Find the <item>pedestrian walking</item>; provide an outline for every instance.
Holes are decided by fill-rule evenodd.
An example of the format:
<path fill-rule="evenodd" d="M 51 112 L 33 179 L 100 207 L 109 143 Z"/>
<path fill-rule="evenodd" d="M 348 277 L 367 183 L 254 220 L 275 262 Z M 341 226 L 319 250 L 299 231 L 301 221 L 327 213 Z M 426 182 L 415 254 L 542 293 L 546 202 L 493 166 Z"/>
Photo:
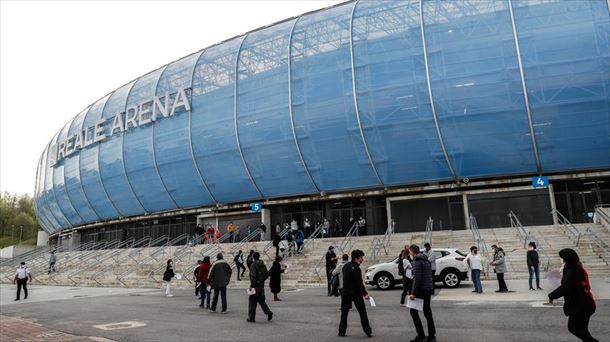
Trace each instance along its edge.
<path fill-rule="evenodd" d="M 361 216 L 360 216 L 357 223 L 358 225 L 358 235 L 366 235 L 366 220 Z"/>
<path fill-rule="evenodd" d="M 265 237 L 267 229 L 266 225 L 262 222 L 261 223 L 260 227 L 259 227 L 261 231 L 260 236 L 260 241 L 265 241 Z"/>
<path fill-rule="evenodd" d="M 334 220 L 333 228 L 333 232 L 332 236 L 335 237 L 336 237 L 340 236 L 341 232 L 341 224 L 339 220 L 337 219 Z"/>
<path fill-rule="evenodd" d="M 409 252 L 412 259 L 413 275 L 412 292 L 409 299 L 413 300 L 417 298 L 423 300 L 423 312 L 427 322 L 428 332 L 428 337 L 426 338 L 418 310 L 411 308 L 410 313 L 418 335 L 410 342 L 436 342 L 436 331 L 430 304 L 431 300 L 431 296 L 434 291 L 431 274 L 432 274 L 431 262 L 428 259 L 425 254 L 421 253 L 418 245 L 410 245 Z"/>
<path fill-rule="evenodd" d="M 282 261 L 283 261 L 282 257 L 276 256 L 275 260 L 272 265 L 272 266 L 269 270 L 270 281 L 269 283 L 270 289 L 274 296 L 273 301 L 281 301 L 278 296 L 281 291 L 281 274 L 285 272 L 286 266 Z"/>
<path fill-rule="evenodd" d="M 360 266 L 364 260 L 364 252 L 358 249 L 352 251 L 351 256 L 351 262 L 346 263 L 343 267 L 343 292 L 341 298 L 341 315 L 338 336 L 346 336 L 348 313 L 351 308 L 353 303 L 359 313 L 363 330 L 368 337 L 372 337 L 372 329 L 369 323 L 364 300 L 369 300 L 369 296 L 365 288 L 362 277 L 362 273 Z"/>
<path fill-rule="evenodd" d="M 51 253 L 49 261 L 49 265 L 48 274 L 51 274 L 52 271 L 54 273 L 56 270 L 55 271 L 56 257 L 54 251 L 51 251 Z"/>
<path fill-rule="evenodd" d="M 198 296 L 200 291 L 198 277 L 199 272 L 202 261 L 201 260 L 197 260 L 197 265 L 195 269 L 194 270 L 194 275 L 193 273 L 195 285 L 195 296 Z"/>
<path fill-rule="evenodd" d="M 436 255 L 431 249 L 431 244 L 427 242 L 424 245 L 425 250 L 423 253 L 428 259 L 431 265 L 432 273 L 432 286 L 433 288 L 432 295 L 434 295 L 435 285 L 436 263 Z"/>
<path fill-rule="evenodd" d="M 28 295 L 27 284 L 28 279 L 32 282 L 32 276 L 30 272 L 30 269 L 26 266 L 25 262 L 21 262 L 19 267 L 16 271 L 15 276 L 13 280 L 13 284 L 17 284 L 17 290 L 16 297 L 15 301 L 20 301 L 20 296 L 21 290 L 23 287 L 24 295 L 24 299 L 27 299 Z"/>
<path fill-rule="evenodd" d="M 336 266 L 332 272 L 333 280 L 331 280 L 331 291 L 333 295 L 337 296 L 341 296 L 343 292 L 343 266 L 348 262 L 349 258 L 348 254 L 342 254 L 342 260 L 338 262 Z M 334 287 L 336 283 L 336 292 Z"/>
<path fill-rule="evenodd" d="M 334 246 L 329 246 L 328 251 L 325 256 L 325 261 L 327 280 L 327 292 L 328 296 L 332 296 L 331 289 L 331 284 L 332 272 L 335 268 L 337 264 L 337 257 L 335 253 L 334 252 Z"/>
<path fill-rule="evenodd" d="M 412 259 L 409 252 L 408 246 L 405 246 L 405 248 L 399 257 L 399 271 L 402 267 L 403 286 L 403 290 L 401 294 L 400 302 L 401 306 L 405 304 L 405 298 L 412 293 L 412 281 L 413 277 L 412 266 Z"/>
<path fill-rule="evenodd" d="M 260 254 L 256 251 L 253 255 L 253 262 L 250 275 L 250 289 L 253 293 L 249 297 L 248 317 L 246 322 L 255 322 L 256 311 L 257 303 L 266 315 L 267 315 L 268 321 L 272 321 L 273 313 L 269 308 L 265 301 L 265 293 L 264 284 L 268 276 L 268 271 L 264 263 L 260 258 Z"/>
<path fill-rule="evenodd" d="M 324 238 L 330 234 L 330 224 L 327 218 L 324 218 L 322 225 L 322 238 Z"/>
<path fill-rule="evenodd" d="M 305 239 L 304 233 L 302 230 L 298 230 L 295 241 L 296 245 L 296 252 L 297 254 L 301 254 L 302 250 L 302 247 L 304 243 L 304 239 Z"/>
<path fill-rule="evenodd" d="M 532 284 L 534 275 L 536 279 L 536 289 L 541 290 L 543 289 L 540 286 L 539 256 L 537 251 L 535 242 L 529 242 L 528 246 L 528 250 L 526 256 L 529 275 L 529 290 L 535 291 Z"/>
<path fill-rule="evenodd" d="M 280 233 L 278 233 L 274 235 L 272 242 L 272 246 L 275 247 L 276 251 L 275 256 L 278 256 L 279 254 L 280 248 L 279 244 L 280 245 L 281 238 L 279 234 Z"/>
<path fill-rule="evenodd" d="M 303 227 L 305 235 L 309 237 L 311 233 L 311 223 L 308 218 L 305 218 L 303 223 Z"/>
<path fill-rule="evenodd" d="M 198 276 L 199 288 L 200 288 L 199 292 L 201 295 L 201 300 L 200 307 L 205 308 L 209 310 L 211 305 L 210 298 L 209 278 L 208 278 L 211 265 L 209 256 L 205 256 L 199 268 Z"/>
<path fill-rule="evenodd" d="M 243 278 L 245 273 L 246 268 L 244 265 L 243 257 L 243 253 L 242 250 L 239 250 L 237 255 L 235 255 L 234 260 L 234 262 L 236 266 L 237 280 L 240 281 L 242 276 Z M 240 274 L 240 269 L 242 270 L 241 273 L 241 277 Z"/>
<path fill-rule="evenodd" d="M 490 264 L 494 267 L 494 271 L 497 277 L 499 289 L 494 292 L 509 292 L 504 278 L 505 273 L 507 269 L 505 261 L 505 255 L 503 249 L 494 244 L 491 246 L 494 253 L 492 262 Z"/>
<path fill-rule="evenodd" d="M 219 293 L 222 298 L 222 313 L 226 313 L 227 307 L 226 288 L 230 281 L 232 273 L 232 270 L 230 266 L 224 259 L 222 253 L 218 253 L 215 261 L 210 268 L 208 279 L 209 284 L 214 290 L 213 300 L 209 312 L 215 312 L 216 310 Z"/>
<path fill-rule="evenodd" d="M 470 252 L 465 259 L 467 264 L 471 270 L 471 278 L 474 288 L 473 293 L 482 293 L 481 274 L 482 270 L 483 270 L 481 257 L 478 253 L 478 249 L 475 245 L 470 248 Z"/>
<path fill-rule="evenodd" d="M 173 268 L 173 263 L 172 259 L 168 259 L 170 260 L 167 260 L 166 271 L 164 272 L 163 279 L 165 281 L 166 287 L 165 292 L 166 296 L 170 297 L 174 296 L 171 293 L 171 281 L 174 276 L 175 276 Z"/>
<path fill-rule="evenodd" d="M 563 262 L 563 267 L 561 285 L 548 295 L 550 303 L 563 296 L 564 300 L 563 310 L 565 315 L 568 316 L 568 331 L 582 341 L 587 342 L 599 342 L 590 333 L 588 327 L 591 316 L 596 312 L 596 303 L 590 285 L 588 273 L 580 262 L 578 254 L 572 249 L 568 248 L 560 250 L 559 255 Z"/>

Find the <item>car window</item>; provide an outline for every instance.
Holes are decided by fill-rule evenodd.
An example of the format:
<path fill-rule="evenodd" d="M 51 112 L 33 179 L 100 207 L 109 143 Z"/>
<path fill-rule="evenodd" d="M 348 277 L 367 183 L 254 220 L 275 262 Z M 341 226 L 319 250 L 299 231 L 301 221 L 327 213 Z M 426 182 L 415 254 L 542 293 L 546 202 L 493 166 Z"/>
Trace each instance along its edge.
<path fill-rule="evenodd" d="M 464 257 L 468 256 L 467 255 L 458 250 L 455 251 L 455 252 L 460 255 Z"/>
<path fill-rule="evenodd" d="M 437 259 L 439 259 L 447 255 L 446 253 L 445 255 L 443 251 L 433 251 L 433 253 Z"/>

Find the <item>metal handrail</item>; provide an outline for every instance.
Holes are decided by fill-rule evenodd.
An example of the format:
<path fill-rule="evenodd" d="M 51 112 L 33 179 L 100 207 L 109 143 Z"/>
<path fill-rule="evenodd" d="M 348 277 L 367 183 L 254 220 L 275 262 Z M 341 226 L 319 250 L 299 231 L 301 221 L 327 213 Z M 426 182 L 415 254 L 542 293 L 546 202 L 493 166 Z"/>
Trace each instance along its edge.
<path fill-rule="evenodd" d="M 239 250 L 248 243 L 252 240 L 253 240 L 258 234 L 259 238 L 263 231 L 259 228 L 257 228 L 248 235 L 238 243 L 234 245 L 231 249 L 231 254 L 235 254 L 235 251 Z"/>
<path fill-rule="evenodd" d="M 0 261 L 0 266 L 8 266 L 17 265 L 22 261 L 31 257 L 35 255 L 37 256 L 40 254 L 44 254 L 48 253 L 50 249 L 46 246 L 42 247 L 38 247 L 32 250 L 22 254 Z"/>
<path fill-rule="evenodd" d="M 103 263 L 107 260 L 111 259 L 114 254 L 124 252 L 120 249 L 133 242 L 133 239 L 126 240 L 114 240 L 110 242 L 105 245 L 106 249 L 102 250 L 95 250 L 89 253 L 86 258 L 82 260 L 77 266 L 73 267 L 70 272 L 66 274 L 66 277 L 72 281 L 76 286 L 79 283 L 73 278 L 79 276 L 79 278 L 83 276 L 85 271 L 92 266 L 89 261 L 95 259 L 94 267 L 99 267 L 104 268 Z"/>
<path fill-rule="evenodd" d="M 483 261 L 486 271 L 486 276 L 489 277 L 489 252 L 485 240 L 481 236 L 477 221 L 475 216 L 471 213 L 469 217 L 471 230 L 473 235 L 473 240 L 481 254 L 485 256 L 487 260 Z"/>
<path fill-rule="evenodd" d="M 426 228 L 423 242 L 426 243 L 426 242 L 432 244 L 432 233 L 434 221 L 431 217 L 429 217 L 426 222 Z"/>
<path fill-rule="evenodd" d="M 309 236 L 305 241 L 301 248 L 301 253 L 303 253 L 307 247 L 311 246 L 315 247 L 315 241 L 318 236 L 321 235 L 323 229 L 321 224 L 316 224 L 316 228 L 315 229 Z"/>
<path fill-rule="evenodd" d="M 341 251 L 342 254 L 346 254 L 346 247 L 350 246 L 347 250 L 347 251 L 351 250 L 352 246 L 352 239 L 353 235 L 357 233 L 359 226 L 358 222 L 356 220 L 344 238 L 338 246 L 338 247 Z"/>
<path fill-rule="evenodd" d="M 316 274 L 320 281 L 322 281 L 322 277 L 320 275 L 320 264 L 323 262 L 325 262 L 325 259 L 326 253 L 325 253 L 316 264 L 314 267 L 314 273 Z M 330 245 L 333 246 L 335 249 L 339 247 L 338 246 L 335 241 Z"/>
<path fill-rule="evenodd" d="M 126 285 L 123 281 L 123 278 L 135 271 L 140 270 L 142 264 L 144 264 L 150 261 L 158 262 L 160 261 L 156 258 L 157 254 L 164 253 L 166 249 L 169 245 L 170 240 L 168 235 L 164 235 L 151 242 L 152 243 L 158 241 L 157 243 L 164 241 L 166 242 L 164 244 L 153 249 L 146 258 L 143 259 L 136 262 L 136 265 L 127 269 L 127 270 L 121 273 L 117 274 L 116 278 L 121 284 Z"/>
<path fill-rule="evenodd" d="M 605 208 L 610 208 L 610 205 L 608 204 L 599 204 L 594 207 L 595 208 L 595 212 L 599 218 L 607 223 L 610 228 L 610 215 L 603 210 Z"/>
<path fill-rule="evenodd" d="M 566 234 L 570 239 L 575 238 L 575 246 L 579 246 L 581 236 L 581 232 L 559 211 L 553 208 L 550 214 L 556 216 L 558 221 L 558 224 L 562 226 L 567 234 Z"/>
<path fill-rule="evenodd" d="M 511 210 L 508 215 L 511 222 L 511 226 L 515 229 L 520 240 L 523 241 L 523 247 L 525 248 L 530 242 L 534 242 L 536 246 L 536 249 L 539 255 L 541 254 L 546 261 L 544 269 L 546 271 L 548 271 L 550 264 L 550 258 L 548 254 L 543 246 L 538 240 L 533 233 L 527 231 L 520 221 L 516 214 Z"/>
<path fill-rule="evenodd" d="M 127 253 L 121 258 L 119 253 L 114 256 L 114 259 L 117 264 L 121 264 L 128 259 L 132 259 L 135 262 L 139 261 L 133 256 L 139 256 L 144 246 L 149 246 L 152 239 L 150 236 L 146 236 L 138 240 L 134 241 Z"/>

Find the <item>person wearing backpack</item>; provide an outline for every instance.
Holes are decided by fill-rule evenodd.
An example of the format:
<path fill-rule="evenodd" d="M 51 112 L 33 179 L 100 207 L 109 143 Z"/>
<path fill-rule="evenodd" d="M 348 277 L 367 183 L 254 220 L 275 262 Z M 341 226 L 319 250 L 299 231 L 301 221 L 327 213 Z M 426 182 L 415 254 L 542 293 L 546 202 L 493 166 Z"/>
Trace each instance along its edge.
<path fill-rule="evenodd" d="M 260 258 L 260 254 L 256 251 L 253 255 L 253 262 L 250 271 L 250 291 L 254 293 L 249 295 L 248 317 L 247 322 L 255 323 L 256 310 L 257 304 L 260 305 L 263 312 L 267 315 L 268 321 L 272 321 L 273 313 L 269 308 L 265 301 L 265 282 L 268 277 L 268 271 L 264 263 Z"/>
<path fill-rule="evenodd" d="M 235 255 L 234 260 L 234 262 L 236 266 L 237 276 L 237 280 L 239 281 L 241 280 L 240 275 L 240 269 L 242 269 L 241 276 L 242 277 L 244 277 L 246 268 L 244 265 L 243 260 L 243 254 L 242 250 L 239 250 L 237 255 Z"/>
<path fill-rule="evenodd" d="M 588 273 L 584 268 L 577 253 L 572 249 L 566 248 L 559 251 L 559 255 L 563 263 L 561 285 L 552 292 L 548 294 L 549 302 L 552 304 L 554 300 L 563 297 L 564 299 L 563 310 L 565 315 L 568 316 L 568 331 L 583 341 L 588 342 L 599 342 L 590 333 L 588 327 L 591 316 L 596 312 L 596 303 L 591 290 Z"/>

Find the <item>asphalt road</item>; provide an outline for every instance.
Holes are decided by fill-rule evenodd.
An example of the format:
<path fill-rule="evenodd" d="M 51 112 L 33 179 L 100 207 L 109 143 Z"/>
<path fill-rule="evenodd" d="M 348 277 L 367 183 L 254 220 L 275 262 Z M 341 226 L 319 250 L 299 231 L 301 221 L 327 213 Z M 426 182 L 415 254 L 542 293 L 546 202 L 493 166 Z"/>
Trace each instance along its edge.
<path fill-rule="evenodd" d="M 319 341 L 355 341 L 359 340 L 408 341 L 415 333 L 408 311 L 399 305 L 400 289 L 385 291 L 372 290 L 371 294 L 377 303 L 377 308 L 367 307 L 374 335 L 370 340 L 363 334 L 356 310 L 350 312 L 348 336 L 344 338 L 337 337 L 337 328 L 340 315 L 338 298 L 325 296 L 325 289 L 306 289 L 281 293 L 282 302 L 267 301 L 275 315 L 270 323 L 258 308 L 257 323 L 246 323 L 247 299 L 244 289 L 229 290 L 229 309 L 227 314 L 210 313 L 200 308 L 193 292 L 188 290 L 174 290 L 174 297 L 165 297 L 161 290 L 117 290 L 74 288 L 71 296 L 69 288 L 31 287 L 30 302 L 24 301 L 0 306 L 1 314 L 33 321 L 58 331 L 81 336 L 98 336 L 117 341 Z M 469 294 L 469 286 L 462 287 L 463 300 L 442 299 L 443 292 L 456 290 L 443 290 L 432 305 L 437 328 L 438 341 L 577 341 L 567 332 L 567 320 L 559 306 L 551 307 L 530 300 L 506 301 L 487 300 Z M 593 335 L 601 341 L 610 341 L 610 300 L 598 300 L 598 309 L 590 324 Z M 122 329 L 104 330 L 93 326 L 130 321 L 143 326 L 127 328 L 128 324 L 115 326 Z M 36 300 L 43 293 L 47 297 Z M 3 286 L 3 292 L 11 289 Z"/>

